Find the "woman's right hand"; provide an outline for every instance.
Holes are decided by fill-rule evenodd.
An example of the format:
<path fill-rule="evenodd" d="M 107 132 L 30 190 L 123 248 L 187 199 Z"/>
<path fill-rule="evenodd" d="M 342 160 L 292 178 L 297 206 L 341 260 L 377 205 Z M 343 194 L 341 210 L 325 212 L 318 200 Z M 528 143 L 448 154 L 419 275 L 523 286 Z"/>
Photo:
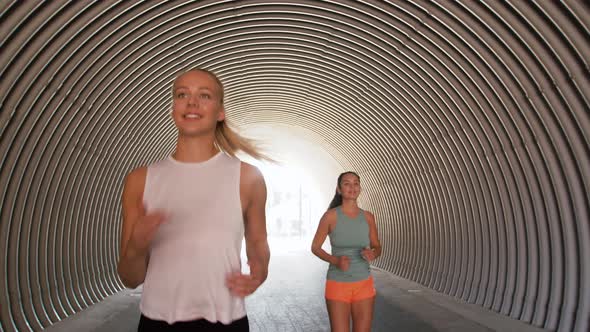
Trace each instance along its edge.
<path fill-rule="evenodd" d="M 147 251 L 155 235 L 158 228 L 165 220 L 165 215 L 160 212 L 156 212 L 151 214 L 145 215 L 139 218 L 135 223 L 129 240 L 129 244 L 133 250 L 142 253 Z"/>
<path fill-rule="evenodd" d="M 350 265 L 350 258 L 347 256 L 337 256 L 338 261 L 337 262 L 335 265 L 341 270 L 343 271 L 347 271 L 349 269 Z"/>

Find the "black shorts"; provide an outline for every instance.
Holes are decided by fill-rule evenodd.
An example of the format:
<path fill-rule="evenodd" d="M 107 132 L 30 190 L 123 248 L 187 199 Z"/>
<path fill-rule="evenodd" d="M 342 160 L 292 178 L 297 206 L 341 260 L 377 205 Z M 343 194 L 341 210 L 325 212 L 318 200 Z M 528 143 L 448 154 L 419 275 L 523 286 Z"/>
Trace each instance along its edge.
<path fill-rule="evenodd" d="M 190 321 L 176 322 L 171 325 L 164 321 L 153 320 L 143 315 L 141 316 L 138 328 L 138 332 L 216 332 L 249 332 L 249 324 L 247 316 L 232 322 L 228 325 L 223 324 L 220 322 L 212 323 L 205 319 L 201 319 Z"/>

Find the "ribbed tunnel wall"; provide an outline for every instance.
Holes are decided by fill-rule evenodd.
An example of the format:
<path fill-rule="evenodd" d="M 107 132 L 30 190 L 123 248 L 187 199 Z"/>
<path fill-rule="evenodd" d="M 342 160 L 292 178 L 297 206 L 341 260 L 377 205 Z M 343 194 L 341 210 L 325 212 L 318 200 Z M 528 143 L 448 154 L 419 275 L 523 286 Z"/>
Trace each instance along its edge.
<path fill-rule="evenodd" d="M 589 222 L 590 166 L 590 75 L 590 9 L 585 1 L 359 1 L 201 1 L 95 2 L 47 1 L 2 1 L 0 11 L 0 104 L 0 246 L 5 255 L 0 255 L 0 313 L 2 330 L 40 330 L 122 289 L 115 270 L 120 226 L 120 196 L 123 178 L 131 168 L 157 160 L 173 150 L 176 132 L 170 119 L 170 83 L 178 70 L 199 65 L 217 72 L 226 85 L 228 115 L 237 126 L 265 123 L 299 127 L 314 132 L 325 151 L 336 151 L 362 175 L 367 207 L 375 211 L 385 252 L 376 265 L 441 292 L 550 330 L 588 332 L 590 305 L 590 237 Z"/>

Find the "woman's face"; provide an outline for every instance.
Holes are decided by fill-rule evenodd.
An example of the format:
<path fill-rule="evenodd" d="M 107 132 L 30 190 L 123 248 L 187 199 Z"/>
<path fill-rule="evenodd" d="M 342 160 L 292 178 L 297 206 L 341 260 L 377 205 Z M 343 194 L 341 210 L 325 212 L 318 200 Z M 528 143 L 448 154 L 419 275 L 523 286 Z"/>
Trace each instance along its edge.
<path fill-rule="evenodd" d="M 340 194 L 341 194 L 343 199 L 352 199 L 356 200 L 359 195 L 361 190 L 359 178 L 354 174 L 350 173 L 346 173 L 342 178 L 338 189 Z"/>
<path fill-rule="evenodd" d="M 181 75 L 175 80 L 173 90 L 173 97 L 172 116 L 180 135 L 187 136 L 199 136 L 203 134 L 209 134 L 214 131 L 218 122 L 224 120 L 225 114 L 221 99 L 221 88 L 216 81 L 210 74 L 200 71 L 190 71 Z"/>

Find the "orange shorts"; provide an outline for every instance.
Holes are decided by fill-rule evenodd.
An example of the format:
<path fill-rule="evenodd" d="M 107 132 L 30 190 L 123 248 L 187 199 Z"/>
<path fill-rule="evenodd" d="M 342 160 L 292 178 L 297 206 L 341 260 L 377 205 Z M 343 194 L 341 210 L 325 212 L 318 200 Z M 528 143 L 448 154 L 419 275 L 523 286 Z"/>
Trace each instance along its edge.
<path fill-rule="evenodd" d="M 326 282 L 325 295 L 326 299 L 340 301 L 349 303 L 370 298 L 376 296 L 376 290 L 375 290 L 372 276 L 369 276 L 369 278 L 364 280 L 353 282 L 340 282 L 332 280 L 327 280 Z"/>

